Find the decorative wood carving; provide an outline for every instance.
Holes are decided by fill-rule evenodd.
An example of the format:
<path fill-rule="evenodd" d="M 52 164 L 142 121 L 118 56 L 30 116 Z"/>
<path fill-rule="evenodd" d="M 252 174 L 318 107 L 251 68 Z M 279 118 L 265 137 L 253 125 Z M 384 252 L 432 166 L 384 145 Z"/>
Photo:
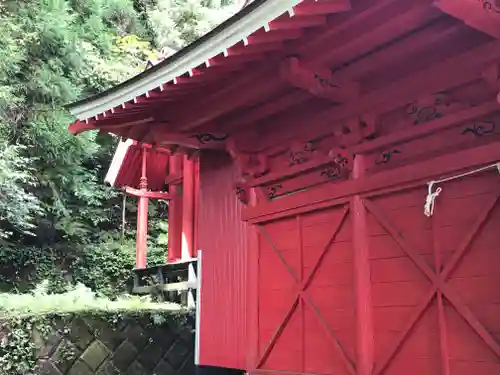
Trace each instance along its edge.
<path fill-rule="evenodd" d="M 275 198 L 278 193 L 279 189 L 281 189 L 284 187 L 280 184 L 276 184 L 268 188 L 268 190 L 267 194 L 269 199 L 271 199 Z"/>
<path fill-rule="evenodd" d="M 193 135 L 190 137 L 196 139 L 200 145 L 205 145 L 209 143 L 216 142 L 222 142 L 228 139 L 228 135 L 226 134 L 218 136 L 211 133 L 205 132 L 206 133 L 201 133 Z"/>
<path fill-rule="evenodd" d="M 298 58 L 294 57 L 290 57 L 282 63 L 280 70 L 280 74 L 283 79 L 295 87 L 305 90 L 318 97 L 330 100 L 337 103 L 342 103 L 358 96 L 359 92 L 359 84 L 352 82 L 340 82 L 335 79 L 330 71 L 326 69 L 309 68 L 301 64 Z"/>
<path fill-rule="evenodd" d="M 482 0 L 478 0 L 482 5 L 483 9 L 488 12 L 491 12 L 500 14 L 500 8 L 497 6 L 495 1 Z"/>
<path fill-rule="evenodd" d="M 181 133 L 169 133 L 162 127 L 159 126 L 151 132 L 153 139 L 153 143 L 154 143 L 162 147 L 177 145 L 175 146 L 180 146 L 186 149 L 219 149 L 225 147 L 225 141 L 229 138 L 228 135 L 215 135 L 211 133 L 203 133 L 192 135 Z"/>
<path fill-rule="evenodd" d="M 347 153 L 345 149 L 336 148 L 329 151 L 329 157 L 333 162 L 320 172 L 320 176 L 325 176 L 329 180 L 334 180 L 347 177 L 352 170 L 353 156 Z"/>
<path fill-rule="evenodd" d="M 301 164 L 311 159 L 314 149 L 315 149 L 314 142 L 310 141 L 303 144 L 296 142 L 292 144 L 289 151 L 290 161 L 290 166 Z"/>
<path fill-rule="evenodd" d="M 475 123 L 470 126 L 469 126 L 464 129 L 463 130 L 461 134 L 466 134 L 470 133 L 478 137 L 481 137 L 487 135 L 492 134 L 495 132 L 496 126 L 495 122 L 491 120 L 484 120 L 476 122 Z"/>
<path fill-rule="evenodd" d="M 407 113 L 413 121 L 413 125 L 418 125 L 441 117 L 448 112 L 448 107 L 450 106 L 451 102 L 450 98 L 444 93 L 438 93 L 438 94 L 418 99 L 408 104 L 405 109 Z"/>
<path fill-rule="evenodd" d="M 397 149 L 393 149 L 391 150 L 382 152 L 379 156 L 375 161 L 375 163 L 376 165 L 385 164 L 389 162 L 391 160 L 393 155 L 399 154 L 403 153 L 399 150 Z"/>

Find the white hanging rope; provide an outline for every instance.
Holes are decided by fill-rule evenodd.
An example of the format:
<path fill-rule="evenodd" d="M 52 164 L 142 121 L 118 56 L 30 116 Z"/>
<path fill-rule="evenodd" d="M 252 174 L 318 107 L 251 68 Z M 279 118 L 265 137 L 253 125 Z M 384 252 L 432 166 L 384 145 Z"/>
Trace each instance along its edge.
<path fill-rule="evenodd" d="M 435 185 L 445 182 L 461 178 L 487 170 L 492 168 L 496 168 L 500 172 L 500 163 L 497 163 L 489 165 L 474 170 L 462 173 L 461 174 L 437 180 L 430 181 L 427 183 L 428 187 L 428 192 L 425 203 L 424 208 L 424 213 L 427 217 L 431 217 L 434 212 L 435 201 L 442 191 L 442 187 L 438 187 L 435 191 L 434 189 Z"/>

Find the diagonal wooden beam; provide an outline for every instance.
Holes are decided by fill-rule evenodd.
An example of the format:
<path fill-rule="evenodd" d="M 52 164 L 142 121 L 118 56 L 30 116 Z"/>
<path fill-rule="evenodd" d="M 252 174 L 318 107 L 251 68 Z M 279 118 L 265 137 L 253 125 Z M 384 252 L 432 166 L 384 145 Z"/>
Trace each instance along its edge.
<path fill-rule="evenodd" d="M 356 372 L 353 361 L 351 360 L 335 334 L 335 333 L 314 303 L 311 297 L 306 293 L 308 292 L 303 292 L 302 295 L 303 300 L 312 308 L 316 316 L 320 322 L 322 326 L 327 333 L 329 338 L 333 341 L 334 346 L 338 351 L 344 364 L 351 375 L 356 375 Z"/>
<path fill-rule="evenodd" d="M 500 197 L 500 195 L 496 194 L 489 199 L 484 206 L 474 224 L 470 227 L 465 235 L 458 248 L 454 253 L 444 268 L 440 276 L 444 281 L 446 280 L 459 262 L 465 254 L 471 243 L 495 206 L 497 202 Z"/>
<path fill-rule="evenodd" d="M 277 248 L 271 239 L 268 233 L 263 227 L 264 226 L 259 226 L 259 229 L 261 233 L 262 233 L 273 250 L 278 256 L 283 264 L 294 280 L 299 286 L 300 281 L 298 277 L 293 270 L 286 260 L 284 258 L 280 251 Z"/>
<path fill-rule="evenodd" d="M 399 232 L 392 224 L 383 212 L 374 204 L 368 200 L 364 200 L 363 202 L 367 210 L 370 211 L 377 220 L 382 226 L 392 237 L 399 246 L 412 260 L 417 266 L 429 279 L 433 283 L 437 286 L 440 284 L 440 281 L 435 273 L 415 250 L 399 233 Z"/>
<path fill-rule="evenodd" d="M 398 336 L 390 346 L 391 350 L 386 353 L 383 357 L 378 366 L 374 369 L 373 375 L 382 375 L 387 367 L 398 351 L 413 328 L 420 318 L 422 316 L 436 294 L 437 290 L 436 286 L 433 286 L 420 303 L 413 311 L 410 317 Z"/>
<path fill-rule="evenodd" d="M 455 292 L 449 285 L 443 284 L 441 290 L 444 296 L 448 299 L 458 312 L 463 318 L 471 327 L 484 341 L 489 348 L 500 358 L 500 345 L 495 339 L 492 335 L 477 318 L 468 306 L 466 306 Z"/>
<path fill-rule="evenodd" d="M 342 212 L 342 214 L 338 222 L 335 227 L 335 229 L 327 244 L 326 244 L 324 248 L 321 252 L 314 264 L 314 266 L 310 273 L 306 278 L 302 285 L 301 289 L 304 291 L 309 286 L 318 270 L 321 264 L 323 259 L 327 253 L 331 246 L 331 245 L 337 236 L 344 223 L 349 211 L 349 206 L 345 206 Z"/>
<path fill-rule="evenodd" d="M 273 335 L 262 355 L 257 364 L 256 369 L 260 368 L 265 362 L 269 356 L 277 341 L 282 334 L 287 325 L 296 309 L 299 303 L 300 299 L 299 295 L 297 295 L 294 300 L 290 308 L 287 312 L 284 319 L 282 324 L 281 324 Z"/>

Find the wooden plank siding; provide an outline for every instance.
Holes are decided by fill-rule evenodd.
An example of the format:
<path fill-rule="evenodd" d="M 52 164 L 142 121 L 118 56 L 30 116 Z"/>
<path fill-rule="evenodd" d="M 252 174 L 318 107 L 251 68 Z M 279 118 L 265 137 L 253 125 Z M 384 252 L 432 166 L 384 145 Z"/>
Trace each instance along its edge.
<path fill-rule="evenodd" d="M 247 224 L 241 220 L 242 206 L 234 192 L 235 168 L 226 154 L 202 154 L 200 158 L 200 177 L 198 231 L 198 245 L 203 254 L 201 282 L 202 286 L 200 320 L 200 364 L 232 368 L 245 368 L 247 315 Z"/>

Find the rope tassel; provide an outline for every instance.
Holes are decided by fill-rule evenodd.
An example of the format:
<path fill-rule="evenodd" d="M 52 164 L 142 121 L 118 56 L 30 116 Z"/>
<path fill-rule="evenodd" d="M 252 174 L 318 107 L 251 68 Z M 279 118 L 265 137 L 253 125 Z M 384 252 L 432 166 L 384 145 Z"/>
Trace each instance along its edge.
<path fill-rule="evenodd" d="M 435 185 L 445 182 L 451 181 L 457 179 L 488 170 L 494 168 L 500 173 L 500 162 L 480 168 L 457 175 L 437 180 L 430 181 L 427 183 L 428 187 L 428 191 L 424 207 L 424 213 L 426 217 L 430 217 L 434 214 L 435 201 L 442 191 L 441 186 L 434 190 Z"/>

